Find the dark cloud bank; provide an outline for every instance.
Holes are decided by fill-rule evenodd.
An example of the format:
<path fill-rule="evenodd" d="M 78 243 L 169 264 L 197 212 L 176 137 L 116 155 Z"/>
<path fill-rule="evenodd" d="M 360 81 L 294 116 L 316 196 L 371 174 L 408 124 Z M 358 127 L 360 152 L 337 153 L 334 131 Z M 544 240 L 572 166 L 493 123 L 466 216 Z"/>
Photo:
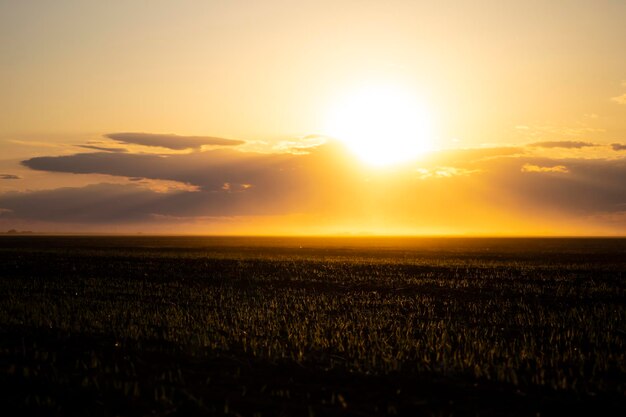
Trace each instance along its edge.
<path fill-rule="evenodd" d="M 166 155 L 98 152 L 52 157 L 38 157 L 23 161 L 24 166 L 41 171 L 83 174 L 105 174 L 129 178 L 129 184 L 98 184 L 77 188 L 64 188 L 32 192 L 11 192 L 0 195 L 1 217 L 70 223 L 123 223 L 161 221 L 165 218 L 173 219 L 251 215 L 276 215 L 292 213 L 313 213 L 345 207 L 359 207 L 363 199 L 376 195 L 373 205 L 387 206 L 392 212 L 398 205 L 389 202 L 406 202 L 405 206 L 428 206 L 434 211 L 441 209 L 449 210 L 450 198 L 456 198 L 455 193 L 478 196 L 487 203 L 522 212 L 539 212 L 544 209 L 557 210 L 565 215 L 586 216 L 624 213 L 626 208 L 626 159 L 556 159 L 528 156 L 522 148 L 472 149 L 440 152 L 429 159 L 432 168 L 439 166 L 456 167 L 472 173 L 470 177 L 452 176 L 448 178 L 421 179 L 414 167 L 406 167 L 373 182 L 370 174 L 355 167 L 342 147 L 333 142 L 312 149 L 308 154 L 270 154 L 243 152 L 228 148 L 174 155 Z M 140 185 L 141 179 L 176 181 L 194 186 L 198 191 L 155 192 Z M 565 172 L 536 171 L 530 172 L 521 168 L 528 164 L 539 167 L 566 166 Z M 459 214 L 463 212 L 463 195 L 458 195 Z"/>
<path fill-rule="evenodd" d="M 173 155 L 166 155 L 96 152 L 54 157 L 37 157 L 22 162 L 24 166 L 41 171 L 83 174 L 104 174 L 126 177 L 130 180 L 129 184 L 99 184 L 78 188 L 60 188 L 52 190 L 31 192 L 11 192 L 0 195 L 0 208 L 5 210 L 3 216 L 61 222 L 125 222 L 148 221 L 160 217 L 185 217 L 259 215 L 290 213 L 325 204 L 325 195 L 330 192 L 335 195 L 338 187 L 350 188 L 345 182 L 348 177 L 332 178 L 343 169 L 328 147 L 307 155 L 247 153 L 224 149 Z M 138 185 L 143 179 L 175 181 L 195 186 L 199 191 L 157 192 Z M 327 185 L 321 186 L 320 181 Z"/>

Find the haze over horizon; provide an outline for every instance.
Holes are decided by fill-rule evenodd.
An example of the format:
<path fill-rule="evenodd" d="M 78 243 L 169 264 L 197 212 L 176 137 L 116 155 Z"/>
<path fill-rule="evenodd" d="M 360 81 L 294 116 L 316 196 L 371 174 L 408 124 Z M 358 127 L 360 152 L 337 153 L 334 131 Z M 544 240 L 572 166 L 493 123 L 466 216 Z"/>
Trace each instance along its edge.
<path fill-rule="evenodd" d="M 333 1 L 301 2 L 271 1 L 90 2 L 68 1 L 0 1 L 0 216 L 0 230 L 77 233 L 287 235 L 449 235 L 626 236 L 626 61 L 622 56 L 626 33 L 626 2 L 569 0 L 415 2 Z"/>

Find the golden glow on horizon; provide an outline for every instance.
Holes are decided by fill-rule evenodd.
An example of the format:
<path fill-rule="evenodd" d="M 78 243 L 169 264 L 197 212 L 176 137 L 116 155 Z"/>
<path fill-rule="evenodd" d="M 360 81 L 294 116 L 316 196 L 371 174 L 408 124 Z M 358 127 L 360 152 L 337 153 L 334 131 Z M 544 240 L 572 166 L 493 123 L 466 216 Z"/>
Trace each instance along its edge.
<path fill-rule="evenodd" d="M 433 118 L 428 108 L 406 89 L 391 85 L 368 85 L 348 94 L 334 104 L 329 113 L 326 124 L 327 134 L 340 140 L 361 160 L 371 165 L 382 166 L 409 161 L 432 149 L 433 135 Z"/>

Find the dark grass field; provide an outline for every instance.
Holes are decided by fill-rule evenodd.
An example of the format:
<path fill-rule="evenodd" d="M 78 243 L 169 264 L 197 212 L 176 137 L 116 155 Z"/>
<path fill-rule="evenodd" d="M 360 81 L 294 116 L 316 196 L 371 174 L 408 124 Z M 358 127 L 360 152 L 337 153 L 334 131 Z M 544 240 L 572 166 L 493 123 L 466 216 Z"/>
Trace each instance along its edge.
<path fill-rule="evenodd" d="M 187 415 L 278 416 L 451 416 L 626 415 L 626 239 L 475 239 L 305 238 L 60 237 L 6 236 L 0 237 L 0 415 L 151 416 Z"/>

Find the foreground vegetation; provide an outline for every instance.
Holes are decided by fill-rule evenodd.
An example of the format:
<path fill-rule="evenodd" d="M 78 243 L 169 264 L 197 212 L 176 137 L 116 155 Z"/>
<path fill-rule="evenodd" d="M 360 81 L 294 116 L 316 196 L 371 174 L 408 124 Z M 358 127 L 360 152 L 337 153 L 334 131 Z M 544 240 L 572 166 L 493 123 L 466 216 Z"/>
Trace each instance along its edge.
<path fill-rule="evenodd" d="M 0 237 L 0 404 L 4 409 L 49 415 L 413 415 L 448 415 L 625 414 L 626 408 L 626 241 L 617 239 L 442 239 L 403 240 L 381 239 L 261 239 L 17 237 Z"/>

